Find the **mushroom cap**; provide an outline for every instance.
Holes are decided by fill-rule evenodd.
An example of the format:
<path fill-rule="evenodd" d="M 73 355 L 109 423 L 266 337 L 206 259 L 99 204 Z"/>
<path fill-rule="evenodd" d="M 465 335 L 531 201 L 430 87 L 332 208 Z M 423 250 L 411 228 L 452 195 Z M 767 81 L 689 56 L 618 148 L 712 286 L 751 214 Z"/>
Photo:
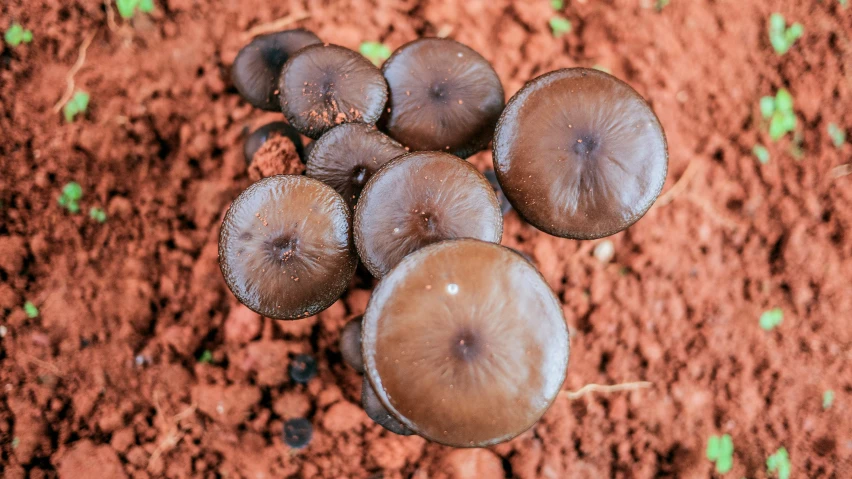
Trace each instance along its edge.
<path fill-rule="evenodd" d="M 301 29 L 294 29 L 257 36 L 247 45 L 241 49 L 234 61 L 232 68 L 232 80 L 240 95 L 256 108 L 271 111 L 280 111 L 278 95 L 278 79 L 282 67 L 291 55 L 306 46 L 322 42 L 313 32 Z"/>
<path fill-rule="evenodd" d="M 362 347 L 367 375 L 384 407 L 404 425 L 423 437 L 446 445 L 460 447 L 482 447 L 511 439 L 528 429 L 543 415 L 557 395 L 565 378 L 569 351 L 568 334 L 560 303 L 539 273 L 530 263 L 509 249 L 499 245 L 470 239 L 447 241 L 428 246 L 406 257 L 379 283 L 369 302 L 362 326 Z"/>
<path fill-rule="evenodd" d="M 362 316 L 358 316 L 347 323 L 341 331 L 339 342 L 339 346 L 344 362 L 361 374 L 364 372 L 363 356 L 361 350 L 361 344 Z"/>
<path fill-rule="evenodd" d="M 356 123 L 346 123 L 333 128 L 313 143 L 308 160 L 306 174 L 331 186 L 353 207 L 356 203 L 365 184 L 375 172 L 387 162 L 406 153 L 404 147 L 371 125 Z"/>
<path fill-rule="evenodd" d="M 414 432 L 407 428 L 388 412 L 379 400 L 368 379 L 365 377 L 362 383 L 362 393 L 361 398 L 362 406 L 370 419 L 389 431 L 399 435 L 412 435 Z"/>
<path fill-rule="evenodd" d="M 274 319 L 297 319 L 313 315 L 327 308 L 342 295 L 354 274 L 357 260 L 351 239 L 351 222 L 349 209 L 339 194 L 330 187 L 314 179 L 295 175 L 279 175 L 263 179 L 251 185 L 237 197 L 225 215 L 219 237 L 219 262 L 225 281 L 238 300 L 257 313 Z"/>
<path fill-rule="evenodd" d="M 328 44 L 310 45 L 296 53 L 283 66 L 279 80 L 281 109 L 292 126 L 308 137 L 316 139 L 337 124 L 355 122 L 373 124 L 379 119 L 387 99 L 388 89 L 380 70 L 368 60 L 358 53 L 340 46 Z"/>
<path fill-rule="evenodd" d="M 291 140 L 295 146 L 298 154 L 304 160 L 304 149 L 301 137 L 297 131 L 287 123 L 282 121 L 276 121 L 264 125 L 257 129 L 248 136 L 244 145 L 244 153 L 247 163 L 250 164 L 255 154 L 272 135 L 277 134 Z"/>
<path fill-rule="evenodd" d="M 417 152 L 407 154 L 388 163 L 373 176 L 363 190 L 356 209 L 354 228 L 357 250 L 364 265 L 377 278 L 383 276 L 406 255 L 426 245 L 447 239 L 472 238 L 498 243 L 502 235 L 502 216 L 496 195 L 485 177 L 466 161 L 442 152 Z"/>
<path fill-rule="evenodd" d="M 659 121 L 647 102 L 627 84 L 606 73 L 587 68 L 571 68 L 548 73 L 528 82 L 509 102 L 496 129 L 493 150 L 494 167 L 504 193 L 518 213 L 535 227 L 555 236 L 578 239 L 594 239 L 614 234 L 633 224 L 647 212 L 661 191 L 666 177 L 668 158 L 665 134 Z"/>
<path fill-rule="evenodd" d="M 453 40 L 438 38 L 424 38 L 402 45 L 384 64 L 382 70 L 390 89 L 389 112 L 383 122 L 390 135 L 414 151 L 432 150 L 448 152 L 463 158 L 487 147 L 504 106 L 504 91 L 499 78 L 488 61 L 469 47 Z"/>

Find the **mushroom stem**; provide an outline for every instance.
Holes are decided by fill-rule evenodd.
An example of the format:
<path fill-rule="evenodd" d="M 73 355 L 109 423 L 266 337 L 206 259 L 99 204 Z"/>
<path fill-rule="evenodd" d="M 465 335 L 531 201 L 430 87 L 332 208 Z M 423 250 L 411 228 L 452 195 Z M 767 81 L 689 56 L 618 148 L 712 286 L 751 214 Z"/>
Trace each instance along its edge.
<path fill-rule="evenodd" d="M 603 385 L 592 383 L 586 385 L 575 391 L 563 391 L 560 393 L 564 395 L 570 400 L 578 399 L 588 393 L 595 392 L 609 393 L 630 390 L 635 390 L 649 388 L 653 386 L 653 383 L 646 381 L 640 381 L 638 382 L 631 382 L 612 385 Z"/>

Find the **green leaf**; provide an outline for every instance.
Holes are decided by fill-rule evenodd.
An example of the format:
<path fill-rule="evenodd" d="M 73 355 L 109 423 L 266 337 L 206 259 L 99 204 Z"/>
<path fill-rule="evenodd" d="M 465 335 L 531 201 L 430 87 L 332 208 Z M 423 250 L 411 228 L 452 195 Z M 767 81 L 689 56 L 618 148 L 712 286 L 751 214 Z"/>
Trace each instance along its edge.
<path fill-rule="evenodd" d="M 770 331 L 780 325 L 783 321 L 783 310 L 780 308 L 773 308 L 762 313 L 759 320 L 760 326 L 763 330 Z"/>
<path fill-rule="evenodd" d="M 153 0 L 139 0 L 139 2 L 138 9 L 143 12 L 146 13 L 152 13 L 154 9 L 154 4 Z"/>
<path fill-rule="evenodd" d="M 777 112 L 772 116 L 769 127 L 769 132 L 770 138 L 774 141 L 776 141 L 782 137 L 787 133 L 785 122 L 785 116 Z"/>
<path fill-rule="evenodd" d="M 833 145 L 837 148 L 841 148 L 845 142 L 846 138 L 846 134 L 844 130 L 840 128 L 837 124 L 833 123 L 829 123 L 827 128 L 828 134 L 832 141 Z"/>
<path fill-rule="evenodd" d="M 771 13 L 769 20 L 769 27 L 770 31 L 783 32 L 786 26 L 786 22 L 782 14 L 776 13 Z"/>
<path fill-rule="evenodd" d="M 133 17 L 136 9 L 139 4 L 139 0 L 116 0 L 116 6 L 118 10 L 120 16 L 125 19 L 129 19 Z"/>
<path fill-rule="evenodd" d="M 657 0 L 655 3 L 655 9 L 659 12 L 661 12 L 665 7 L 669 5 L 670 1 L 671 0 Z"/>
<path fill-rule="evenodd" d="M 793 99 L 789 91 L 784 88 L 782 88 L 777 91 L 775 102 L 776 110 L 782 112 L 793 112 Z"/>
<path fill-rule="evenodd" d="M 558 16 L 554 16 L 549 20 L 549 24 L 552 31 L 554 37 L 559 38 L 565 34 L 570 33 L 572 29 L 572 25 L 570 21 L 564 17 Z"/>
<path fill-rule="evenodd" d="M 66 207 L 69 212 L 73 214 L 75 214 L 79 212 L 79 204 L 75 201 L 71 200 L 69 203 Z"/>
<path fill-rule="evenodd" d="M 728 433 L 722 436 L 720 443 L 720 457 L 731 456 L 734 450 L 731 436 Z"/>
<path fill-rule="evenodd" d="M 106 213 L 103 209 L 95 207 L 91 207 L 89 214 L 90 218 L 100 223 L 105 223 L 107 219 Z"/>
<path fill-rule="evenodd" d="M 89 103 L 90 97 L 88 93 L 81 91 L 77 91 L 63 108 L 63 111 L 66 122 L 70 123 L 74 121 L 75 116 L 86 112 Z"/>
<path fill-rule="evenodd" d="M 23 308 L 25 313 L 29 319 L 33 319 L 39 317 L 39 311 L 37 307 L 30 301 L 25 301 Z"/>
<path fill-rule="evenodd" d="M 834 400 L 834 390 L 826 390 L 823 395 L 822 404 L 823 409 L 826 410 L 830 408 L 833 404 Z"/>
<path fill-rule="evenodd" d="M 800 23 L 796 22 L 788 28 L 785 35 L 791 45 L 798 39 L 803 35 L 804 31 L 803 27 Z"/>
<path fill-rule="evenodd" d="M 784 38 L 783 34 L 777 33 L 779 34 L 770 34 L 770 42 L 773 48 L 777 54 L 782 55 L 786 53 L 789 49 L 789 45 L 785 38 Z"/>
<path fill-rule="evenodd" d="M 720 457 L 721 449 L 721 437 L 714 435 L 709 437 L 707 446 L 706 451 L 706 457 L 711 461 L 716 461 Z"/>
<path fill-rule="evenodd" d="M 775 98 L 770 96 L 765 96 L 760 99 L 760 108 L 761 114 L 763 118 L 767 119 L 771 117 L 775 110 Z"/>
<path fill-rule="evenodd" d="M 79 183 L 75 182 L 70 182 L 63 187 L 62 192 L 63 196 L 71 200 L 78 200 L 82 198 L 83 193 L 82 188 Z"/>
<path fill-rule="evenodd" d="M 770 160 L 770 155 L 768 151 L 764 146 L 758 144 L 753 147 L 753 153 L 761 164 L 768 164 Z"/>
<path fill-rule="evenodd" d="M 367 58 L 377 66 L 380 66 L 391 54 L 390 48 L 381 43 L 372 41 L 362 42 L 359 48 L 360 53 Z"/>
<path fill-rule="evenodd" d="M 777 450 L 777 452 L 769 457 L 766 462 L 767 468 L 770 475 L 773 473 L 777 473 L 778 479 L 789 479 L 791 467 L 788 454 L 785 448 L 782 447 Z"/>
<path fill-rule="evenodd" d="M 721 457 L 716 462 L 716 472 L 720 474 L 724 474 L 728 472 L 732 469 L 733 458 L 730 456 L 725 456 Z"/>
<path fill-rule="evenodd" d="M 25 30 L 19 23 L 13 23 L 7 30 L 4 35 L 4 41 L 12 47 L 16 47 L 22 43 L 29 43 L 32 41 L 33 35 L 31 30 Z"/>
<path fill-rule="evenodd" d="M 11 442 L 11 445 L 12 449 L 16 449 L 19 445 L 20 444 L 20 440 L 18 437 L 14 437 Z"/>
<path fill-rule="evenodd" d="M 561 10 L 564 6 L 564 1 L 562 0 L 551 0 L 550 3 L 552 9 L 557 10 Z"/>
<path fill-rule="evenodd" d="M 199 363 L 212 363 L 213 359 L 212 354 L 210 350 L 204 350 L 198 360 Z"/>

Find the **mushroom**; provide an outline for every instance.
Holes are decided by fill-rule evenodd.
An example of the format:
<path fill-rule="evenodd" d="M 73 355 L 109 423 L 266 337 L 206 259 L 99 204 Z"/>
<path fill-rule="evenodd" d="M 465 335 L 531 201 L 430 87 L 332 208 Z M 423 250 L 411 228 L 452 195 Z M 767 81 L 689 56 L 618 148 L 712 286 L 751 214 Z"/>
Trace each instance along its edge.
<path fill-rule="evenodd" d="M 280 111 L 278 95 L 278 80 L 281 69 L 290 56 L 305 46 L 322 42 L 313 32 L 300 29 L 294 29 L 259 36 L 255 38 L 247 45 L 241 49 L 234 61 L 232 68 L 232 79 L 235 86 L 243 98 L 255 107 L 270 111 Z"/>
<path fill-rule="evenodd" d="M 332 128 L 314 143 L 308 158 L 306 174 L 331 186 L 353 207 L 366 183 L 375 172 L 387 162 L 406 153 L 404 147 L 371 125 L 356 123 L 346 123 Z"/>
<path fill-rule="evenodd" d="M 287 138 L 294 144 L 295 148 L 301 159 L 305 160 L 304 147 L 300 135 L 294 128 L 285 122 L 278 121 L 266 124 L 257 129 L 248 136 L 244 145 L 244 153 L 247 164 L 251 163 L 256 152 L 271 138 L 278 136 Z"/>
<path fill-rule="evenodd" d="M 492 169 L 488 169 L 483 173 L 494 191 L 498 199 L 500 205 L 501 213 L 505 216 L 512 208 L 501 188 L 495 172 Z"/>
<path fill-rule="evenodd" d="M 361 332 L 362 316 L 358 316 L 347 323 L 342 330 L 340 335 L 339 346 L 342 357 L 345 363 L 360 373 L 364 373 L 364 367 L 361 349 Z"/>
<path fill-rule="evenodd" d="M 506 196 L 519 214 L 535 227 L 555 236 L 578 239 L 594 239 L 614 234 L 630 226 L 645 214 L 659 195 L 666 177 L 668 158 L 665 134 L 659 121 L 647 102 L 627 84 L 604 72 L 583 68 L 570 68 L 545 74 L 527 83 L 509 102 L 501 117 L 495 133 L 493 161 L 499 182 Z"/>
<path fill-rule="evenodd" d="M 362 347 L 367 377 L 382 404 L 401 424 L 429 440 L 456 447 L 482 447 L 509 440 L 530 428 L 544 413 L 555 399 L 565 378 L 569 351 L 569 338 L 560 303 L 535 267 L 516 253 L 500 245 L 469 239 L 443 241 L 426 247 L 406 257 L 382 279 L 371 297 L 363 320 Z"/>
<path fill-rule="evenodd" d="M 352 244 L 350 211 L 342 197 L 329 186 L 305 176 L 281 175 L 266 178 L 254 183 L 237 197 L 227 212 L 221 228 L 219 242 L 219 262 L 226 283 L 238 300 L 257 313 L 274 319 L 296 319 L 313 315 L 325 309 L 341 296 L 354 274 L 357 258 Z"/>
<path fill-rule="evenodd" d="M 388 113 L 382 122 L 390 135 L 413 151 L 430 150 L 446 151 L 463 158 L 487 147 L 504 104 L 504 92 L 499 78 L 489 62 L 472 49 L 454 40 L 438 38 L 426 38 L 413 41 L 402 46 L 384 63 L 383 70 L 390 92 Z"/>
<path fill-rule="evenodd" d="M 356 208 L 354 227 L 356 247 L 362 262 L 377 279 L 384 275 L 406 255 L 428 244 L 453 238 L 473 238 L 497 243 L 502 237 L 502 216 L 496 195 L 485 177 L 467 162 L 449 154 L 440 152 L 418 152 L 407 154 L 388 163 L 371 178 L 364 189 Z"/>
<path fill-rule="evenodd" d="M 399 435 L 412 435 L 414 432 L 407 428 L 394 417 L 388 411 L 382 404 L 366 377 L 362 381 L 362 394 L 361 396 L 362 406 L 370 419 L 389 431 Z"/>
<path fill-rule="evenodd" d="M 308 137 L 316 139 L 334 126 L 343 123 L 356 122 L 374 124 L 379 118 L 387 99 L 387 86 L 380 70 L 358 53 L 337 45 L 321 44 L 306 47 L 290 58 L 283 66 L 279 80 L 281 108 L 291 125 Z"/>

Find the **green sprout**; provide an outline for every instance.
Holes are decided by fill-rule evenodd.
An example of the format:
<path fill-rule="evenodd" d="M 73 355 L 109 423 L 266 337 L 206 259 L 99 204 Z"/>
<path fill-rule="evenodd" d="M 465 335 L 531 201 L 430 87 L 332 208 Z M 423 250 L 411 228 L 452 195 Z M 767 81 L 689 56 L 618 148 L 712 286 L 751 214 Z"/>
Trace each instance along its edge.
<path fill-rule="evenodd" d="M 733 455 L 734 449 L 731 436 L 727 434 L 720 436 L 713 435 L 709 438 L 706 451 L 706 456 L 710 461 L 715 463 L 717 473 L 724 474 L 731 470 L 733 462 Z"/>
<path fill-rule="evenodd" d="M 360 53 L 377 66 L 379 66 L 391 56 L 391 49 L 382 43 L 372 41 L 362 42 L 359 48 Z"/>
<path fill-rule="evenodd" d="M 656 0 L 655 5 L 655 9 L 659 12 L 661 12 L 664 8 L 670 4 L 670 0 Z"/>
<path fill-rule="evenodd" d="M 778 13 L 774 13 L 770 16 L 768 29 L 770 42 L 775 51 L 780 55 L 784 55 L 803 34 L 803 27 L 799 22 L 793 23 L 788 29 L 784 16 Z"/>
<path fill-rule="evenodd" d="M 199 363 L 212 363 L 213 361 L 212 352 L 209 350 L 204 350 L 198 360 Z"/>
<path fill-rule="evenodd" d="M 759 322 L 761 328 L 767 331 L 771 331 L 772 330 L 783 322 L 783 310 L 780 308 L 773 308 L 762 313 L 760 317 Z"/>
<path fill-rule="evenodd" d="M 70 213 L 75 214 L 79 212 L 79 201 L 83 195 L 82 188 L 77 182 L 69 182 L 62 188 L 62 193 L 58 198 L 59 205 L 67 209 Z"/>
<path fill-rule="evenodd" d="M 552 9 L 555 10 L 561 10 L 564 6 L 564 1 L 562 0 L 551 0 L 550 3 Z"/>
<path fill-rule="evenodd" d="M 134 17 L 137 10 L 145 13 L 149 13 L 153 12 L 154 8 L 153 0 L 116 0 L 116 6 L 121 17 L 125 19 L 130 19 Z"/>
<path fill-rule="evenodd" d="M 20 443 L 20 440 L 17 436 L 12 439 L 11 444 L 12 449 L 17 449 Z"/>
<path fill-rule="evenodd" d="M 830 409 L 833 404 L 835 395 L 833 390 L 826 390 L 823 395 L 822 404 L 823 409 L 825 410 Z"/>
<path fill-rule="evenodd" d="M 788 90 L 781 88 L 777 92 L 775 97 L 765 96 L 760 99 L 760 109 L 762 117 L 770 121 L 769 128 L 769 133 L 771 140 L 776 141 L 788 133 L 795 130 L 797 124 L 797 120 L 793 108 L 793 99 Z"/>
<path fill-rule="evenodd" d="M 837 124 L 833 123 L 828 123 L 827 130 L 828 134 L 831 139 L 834 146 L 838 149 L 842 147 L 845 142 L 846 138 L 846 134 L 844 130 L 840 128 Z"/>
<path fill-rule="evenodd" d="M 761 144 L 757 144 L 753 147 L 752 151 L 755 156 L 761 164 L 768 164 L 770 160 L 770 155 L 768 150 Z"/>
<path fill-rule="evenodd" d="M 549 24 L 552 31 L 554 37 L 559 38 L 568 33 L 572 32 L 572 26 L 571 22 L 567 19 L 563 17 L 559 16 L 554 16 L 549 20 Z"/>
<path fill-rule="evenodd" d="M 30 43 L 33 38 L 32 30 L 25 30 L 19 23 L 13 23 L 5 33 L 4 38 L 5 43 L 6 43 L 12 47 L 15 47 L 23 43 Z"/>
<path fill-rule="evenodd" d="M 76 115 L 85 113 L 89 103 L 90 96 L 88 93 L 81 91 L 77 91 L 63 108 L 63 112 L 66 122 L 70 123 L 73 122 Z"/>
<path fill-rule="evenodd" d="M 29 319 L 36 319 L 39 315 L 39 311 L 37 307 L 30 301 L 26 301 L 24 304 L 23 309 L 25 313 Z"/>
<path fill-rule="evenodd" d="M 791 472 L 791 466 L 786 448 L 782 447 L 777 450 L 777 452 L 769 457 L 766 462 L 769 475 L 777 472 L 778 479 L 789 479 Z"/>
<path fill-rule="evenodd" d="M 105 223 L 107 219 L 106 212 L 101 208 L 95 207 L 91 207 L 89 213 L 89 217 L 99 223 Z"/>

